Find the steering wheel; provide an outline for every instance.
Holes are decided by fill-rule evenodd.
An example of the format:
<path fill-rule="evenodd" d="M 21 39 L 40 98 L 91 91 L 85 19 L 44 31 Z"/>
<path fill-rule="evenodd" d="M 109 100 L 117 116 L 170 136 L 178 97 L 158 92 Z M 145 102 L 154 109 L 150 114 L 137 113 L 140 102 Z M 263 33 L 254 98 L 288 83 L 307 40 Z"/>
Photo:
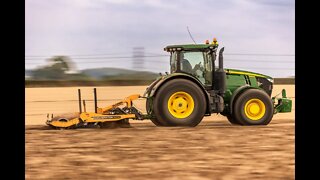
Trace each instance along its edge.
<path fill-rule="evenodd" d="M 198 77 L 200 77 L 199 73 L 197 72 L 200 71 L 200 73 L 203 72 L 203 67 L 201 66 L 201 62 L 200 62 L 194 66 L 193 70 L 192 70 L 194 75 Z"/>
<path fill-rule="evenodd" d="M 200 62 L 194 66 L 193 71 L 196 72 L 198 70 L 203 71 L 203 65 L 202 67 L 201 62 Z"/>

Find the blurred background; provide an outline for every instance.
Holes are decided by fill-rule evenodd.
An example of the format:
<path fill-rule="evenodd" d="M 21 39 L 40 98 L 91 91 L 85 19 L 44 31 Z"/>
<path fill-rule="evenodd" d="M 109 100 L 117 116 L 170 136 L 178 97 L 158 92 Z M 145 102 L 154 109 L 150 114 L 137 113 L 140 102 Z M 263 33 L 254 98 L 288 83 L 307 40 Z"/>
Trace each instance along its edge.
<path fill-rule="evenodd" d="M 252 71 L 268 75 L 277 78 L 295 78 L 295 2 L 291 0 L 230 0 L 226 1 L 210 0 L 200 0 L 196 1 L 186 0 L 84 0 L 27 0 L 25 4 L 25 75 L 26 83 L 33 82 L 58 80 L 87 81 L 109 81 L 126 82 L 131 79 L 133 83 L 147 84 L 157 77 L 159 72 L 164 73 L 169 70 L 169 54 L 162 49 L 166 46 L 173 44 L 194 44 L 188 33 L 187 26 L 197 44 L 204 43 L 207 39 L 211 42 L 216 36 L 220 47 L 225 47 L 225 67 Z"/>

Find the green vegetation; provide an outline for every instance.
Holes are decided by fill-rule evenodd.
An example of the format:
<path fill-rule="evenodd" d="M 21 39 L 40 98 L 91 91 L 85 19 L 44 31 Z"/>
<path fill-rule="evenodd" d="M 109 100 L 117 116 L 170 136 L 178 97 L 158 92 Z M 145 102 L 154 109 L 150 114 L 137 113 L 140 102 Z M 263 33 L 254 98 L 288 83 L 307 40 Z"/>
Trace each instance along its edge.
<path fill-rule="evenodd" d="M 76 70 L 75 65 L 68 56 L 54 56 L 48 60 L 48 65 L 38 68 L 34 70 L 25 70 L 25 78 L 26 76 L 25 85 L 27 87 L 44 87 L 67 86 L 101 86 L 128 85 L 148 85 L 160 75 L 152 72 L 144 71 L 136 71 L 127 69 L 117 68 L 99 68 L 87 69 L 79 71 Z M 289 78 L 274 78 L 274 84 L 294 84 L 294 76 Z"/>
<path fill-rule="evenodd" d="M 125 69 L 117 68 L 99 68 L 87 69 L 79 71 L 75 70 L 75 65 L 68 56 L 54 56 L 48 60 L 48 65 L 38 68 L 34 70 L 25 70 L 25 87 L 40 87 L 67 86 L 93 86 L 116 85 L 146 85 L 150 83 L 158 77 L 159 75 L 156 73 L 145 71 L 137 71 Z"/>
<path fill-rule="evenodd" d="M 42 67 L 40 67 L 34 70 L 30 72 L 31 76 L 29 79 L 38 80 L 88 80 L 91 78 L 85 74 L 81 73 L 74 73 L 75 68 L 74 64 L 68 56 L 55 56 L 47 60 L 49 64 L 49 65 Z"/>

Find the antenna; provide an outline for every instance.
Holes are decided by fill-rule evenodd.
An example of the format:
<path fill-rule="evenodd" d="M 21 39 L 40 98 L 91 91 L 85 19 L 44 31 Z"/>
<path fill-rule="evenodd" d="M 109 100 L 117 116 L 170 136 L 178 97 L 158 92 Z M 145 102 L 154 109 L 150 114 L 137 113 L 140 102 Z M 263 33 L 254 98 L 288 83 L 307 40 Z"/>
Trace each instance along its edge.
<path fill-rule="evenodd" d="M 187 25 L 187 29 L 190 36 L 194 43 L 197 44 L 193 38 L 189 30 L 188 26 Z"/>

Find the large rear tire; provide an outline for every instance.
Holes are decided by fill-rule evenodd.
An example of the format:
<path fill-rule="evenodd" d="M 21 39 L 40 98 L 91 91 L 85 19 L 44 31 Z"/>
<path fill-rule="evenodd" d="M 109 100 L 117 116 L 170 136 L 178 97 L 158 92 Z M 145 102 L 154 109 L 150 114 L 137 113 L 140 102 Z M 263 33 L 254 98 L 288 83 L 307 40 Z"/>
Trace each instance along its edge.
<path fill-rule="evenodd" d="M 230 112 L 221 112 L 220 114 L 226 117 L 231 124 L 234 125 L 238 125 L 241 123 L 237 122 L 237 120 L 232 116 L 234 115 L 230 114 Z"/>
<path fill-rule="evenodd" d="M 240 94 L 236 101 L 234 105 L 233 116 L 237 122 L 238 122 L 242 125 L 265 125 L 269 124 L 273 116 L 273 104 L 271 100 L 271 99 L 267 93 L 261 90 L 255 89 L 249 89 Z"/>
<path fill-rule="evenodd" d="M 234 125 L 240 125 L 240 124 L 232 115 L 228 115 L 226 116 L 229 122 Z"/>
<path fill-rule="evenodd" d="M 153 105 L 153 101 L 149 98 L 147 98 L 146 105 L 146 109 L 148 114 L 152 116 L 150 119 L 156 126 L 163 126 L 165 125 L 158 121 L 157 118 L 154 117 L 154 113 L 152 105 Z"/>
<path fill-rule="evenodd" d="M 160 88 L 156 93 L 155 98 L 153 104 L 155 117 L 160 124 L 164 126 L 189 126 L 193 127 L 198 125 L 201 121 L 204 116 L 206 108 L 206 101 L 205 96 L 203 92 L 198 85 L 189 80 L 183 79 L 174 79 L 169 81 L 164 84 Z"/>

